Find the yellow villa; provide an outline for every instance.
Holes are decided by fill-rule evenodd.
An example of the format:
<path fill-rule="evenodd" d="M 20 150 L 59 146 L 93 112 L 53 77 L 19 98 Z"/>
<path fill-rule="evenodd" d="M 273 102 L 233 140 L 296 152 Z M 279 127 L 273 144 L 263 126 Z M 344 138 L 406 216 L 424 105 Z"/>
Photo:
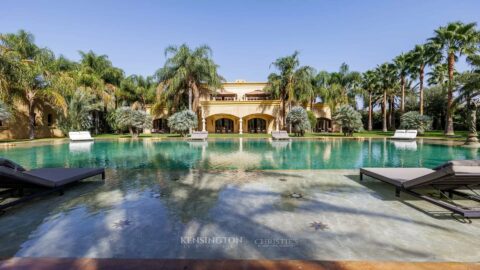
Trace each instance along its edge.
<path fill-rule="evenodd" d="M 201 97 L 200 103 L 201 113 L 198 130 L 207 131 L 210 133 L 269 133 L 280 128 L 281 118 L 281 101 L 271 98 L 270 94 L 263 91 L 267 83 L 263 82 L 249 82 L 241 80 L 224 83 L 222 89 L 217 90 L 215 94 Z M 329 108 L 320 103 L 315 103 L 312 108 L 306 108 L 313 111 L 317 119 L 317 125 L 314 127 L 315 131 L 326 131 L 331 130 L 332 126 L 331 119 L 331 113 Z M 168 112 L 164 111 L 163 113 L 153 116 L 154 120 L 152 132 L 168 132 L 167 120 Z"/>

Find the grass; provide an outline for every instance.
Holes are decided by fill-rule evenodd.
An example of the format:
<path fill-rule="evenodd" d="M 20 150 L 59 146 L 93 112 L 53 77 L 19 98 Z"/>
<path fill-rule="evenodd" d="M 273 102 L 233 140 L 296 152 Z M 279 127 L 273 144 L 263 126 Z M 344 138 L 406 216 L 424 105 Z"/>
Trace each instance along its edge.
<path fill-rule="evenodd" d="M 442 140 L 451 140 L 462 141 L 466 139 L 468 131 L 455 131 L 456 136 L 448 137 L 443 134 L 443 131 L 428 131 L 423 135 L 418 137 L 422 138 Z M 393 131 L 384 132 L 377 130 L 372 131 L 365 131 L 354 133 L 353 138 L 384 138 L 393 136 Z M 247 133 L 243 134 L 219 134 L 211 133 L 208 138 L 270 138 L 271 134 L 251 134 Z M 339 133 L 306 133 L 305 136 L 300 138 L 327 138 L 331 137 L 344 138 L 343 134 Z M 5 140 L 0 140 L 0 143 L 14 143 L 29 142 L 33 141 L 37 142 L 57 140 L 61 140 L 66 138 L 44 138 L 31 140 L 26 139 L 12 140 L 13 139 Z M 93 137 L 100 139 L 126 139 L 131 138 L 131 135 L 127 134 L 100 134 Z M 141 134 L 138 138 L 162 138 L 166 139 L 173 138 L 182 138 L 177 134 Z"/>

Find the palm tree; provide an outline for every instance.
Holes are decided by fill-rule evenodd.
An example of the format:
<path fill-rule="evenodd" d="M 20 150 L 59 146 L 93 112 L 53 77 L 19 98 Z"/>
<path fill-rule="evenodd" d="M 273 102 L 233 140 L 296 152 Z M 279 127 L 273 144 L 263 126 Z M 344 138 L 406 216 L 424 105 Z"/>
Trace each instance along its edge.
<path fill-rule="evenodd" d="M 373 110 L 373 96 L 378 89 L 378 75 L 375 71 L 371 70 L 369 70 L 363 73 L 362 82 L 362 88 L 364 92 L 368 95 L 367 100 L 368 98 L 368 123 L 367 128 L 370 132 L 373 128 L 372 120 Z"/>
<path fill-rule="evenodd" d="M 278 73 L 271 73 L 268 77 L 268 84 L 265 88 L 265 91 L 270 92 L 275 98 L 279 98 L 282 103 L 282 128 L 285 129 L 286 125 L 286 104 L 288 100 L 289 106 L 290 106 L 294 103 L 303 99 L 312 98 L 314 94 L 314 86 L 313 69 L 308 66 L 299 66 L 300 64 L 298 57 L 299 52 L 295 51 L 292 55 L 279 58 L 271 64 L 280 72 Z"/>
<path fill-rule="evenodd" d="M 435 36 L 429 39 L 434 43 L 438 45 L 439 50 L 447 60 L 448 66 L 448 74 L 449 80 L 447 98 L 447 120 L 445 130 L 445 135 L 454 135 L 453 120 L 453 91 L 455 63 L 461 55 L 470 55 L 477 51 L 477 47 L 479 39 L 479 34 L 476 30 L 476 23 L 471 23 L 465 24 L 461 22 L 453 22 L 444 27 L 441 27 L 435 30 Z"/>
<path fill-rule="evenodd" d="M 388 132 L 387 121 L 387 97 L 388 93 L 394 90 L 395 84 L 397 80 L 398 75 L 397 74 L 397 70 L 394 64 L 390 63 L 385 63 L 377 67 L 376 72 L 378 73 L 379 81 L 379 85 L 382 90 L 383 94 L 382 103 L 382 132 Z"/>
<path fill-rule="evenodd" d="M 411 69 L 410 63 L 409 60 L 409 55 L 402 53 L 394 59 L 394 63 L 396 67 L 400 78 L 401 96 L 401 100 L 400 109 L 402 113 L 405 111 L 405 95 L 406 77 Z"/>
<path fill-rule="evenodd" d="M 425 43 L 427 44 L 416 45 L 414 49 L 408 53 L 407 61 L 409 64 L 409 71 L 413 79 L 419 78 L 419 112 L 421 116 L 424 112 L 424 86 L 425 68 L 429 65 L 436 63 L 439 59 L 439 55 L 435 45 L 431 43 Z"/>
<path fill-rule="evenodd" d="M 146 78 L 140 75 L 132 75 L 122 80 L 120 86 L 119 97 L 125 101 L 127 101 L 132 107 L 142 109 L 140 110 L 145 110 L 147 104 L 153 103 L 155 97 L 156 91 L 156 83 L 151 75 Z"/>
<path fill-rule="evenodd" d="M 80 51 L 81 60 L 80 61 L 80 67 L 78 73 L 78 81 L 81 90 L 90 92 L 96 96 L 98 100 L 102 101 L 103 105 L 103 109 L 97 109 L 93 111 L 94 115 L 94 129 L 95 133 L 107 130 L 107 121 L 106 116 L 109 109 L 112 110 L 117 107 L 118 103 L 116 99 L 117 93 L 121 82 L 124 76 L 124 72 L 120 69 L 113 66 L 113 65 L 106 55 L 98 55 L 92 51 L 85 52 Z"/>
<path fill-rule="evenodd" d="M 218 67 L 212 59 L 212 51 L 209 46 L 204 45 L 193 49 L 189 48 L 185 43 L 180 46 L 170 46 L 165 49 L 165 55 L 167 59 L 163 67 L 157 71 L 157 76 L 164 89 L 163 94 L 168 96 L 177 102 L 182 102 L 178 97 L 183 97 L 187 94 L 189 97 L 188 107 L 198 114 L 200 96 L 207 94 L 219 88 L 224 80 L 217 72 Z M 190 100 L 192 96 L 193 94 L 193 101 Z M 173 104 L 174 107 L 180 104 Z"/>
<path fill-rule="evenodd" d="M 33 35 L 22 30 L 15 34 L 7 34 L 0 36 L 0 45 L 14 55 L 14 59 L 17 59 L 17 67 L 14 82 L 9 83 L 8 89 L 9 98 L 20 100 L 27 106 L 29 121 L 29 139 L 35 139 L 35 110 L 41 101 L 47 101 L 57 107 L 66 109 L 66 102 L 62 94 L 53 87 L 50 80 L 54 71 L 55 63 L 55 58 L 53 54 L 50 50 L 44 48 L 40 48 L 35 45 Z"/>

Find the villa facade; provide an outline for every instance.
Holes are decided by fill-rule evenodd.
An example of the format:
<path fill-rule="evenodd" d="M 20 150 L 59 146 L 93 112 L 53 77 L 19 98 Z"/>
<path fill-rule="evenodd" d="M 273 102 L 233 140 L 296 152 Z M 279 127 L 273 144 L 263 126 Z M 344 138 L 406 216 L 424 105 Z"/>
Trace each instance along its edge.
<path fill-rule="evenodd" d="M 260 82 L 249 82 L 238 80 L 237 81 L 224 83 L 221 89 L 217 90 L 216 93 L 205 96 L 201 96 L 200 102 L 201 118 L 199 122 L 198 130 L 213 133 L 235 133 L 239 134 L 248 133 L 269 133 L 280 128 L 282 120 L 281 113 L 281 101 L 276 99 L 272 99 L 270 94 L 263 90 L 268 83 Z M 317 103 L 306 109 L 313 111 L 317 119 L 317 125 L 314 127 L 315 131 L 328 131 L 332 129 L 331 117 L 331 113 L 329 108 L 320 103 Z M 153 115 L 154 120 L 152 132 L 168 132 L 167 120 L 169 112 L 165 111 L 158 115 Z"/>
<path fill-rule="evenodd" d="M 23 139 L 27 139 L 29 136 L 29 131 L 28 122 L 29 124 L 28 109 L 24 103 L 17 101 L 15 101 L 12 107 L 14 110 L 12 113 L 12 118 L 7 121 L 0 121 L 0 140 Z M 35 109 L 34 129 L 35 131 L 35 137 L 38 138 L 63 137 L 64 136 L 60 129 L 57 126 L 57 113 L 53 108 L 46 104 L 42 104 Z"/>

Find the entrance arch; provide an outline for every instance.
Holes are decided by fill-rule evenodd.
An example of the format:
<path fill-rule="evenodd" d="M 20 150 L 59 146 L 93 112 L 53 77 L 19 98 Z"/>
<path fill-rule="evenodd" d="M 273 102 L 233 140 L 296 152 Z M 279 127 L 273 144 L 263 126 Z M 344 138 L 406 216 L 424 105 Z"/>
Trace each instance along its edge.
<path fill-rule="evenodd" d="M 226 118 L 220 118 L 215 121 L 215 133 L 233 133 L 234 131 L 234 122 L 232 119 Z"/>
<path fill-rule="evenodd" d="M 267 133 L 267 122 L 265 119 L 259 118 L 252 118 L 247 121 L 247 132 L 250 133 Z"/>

